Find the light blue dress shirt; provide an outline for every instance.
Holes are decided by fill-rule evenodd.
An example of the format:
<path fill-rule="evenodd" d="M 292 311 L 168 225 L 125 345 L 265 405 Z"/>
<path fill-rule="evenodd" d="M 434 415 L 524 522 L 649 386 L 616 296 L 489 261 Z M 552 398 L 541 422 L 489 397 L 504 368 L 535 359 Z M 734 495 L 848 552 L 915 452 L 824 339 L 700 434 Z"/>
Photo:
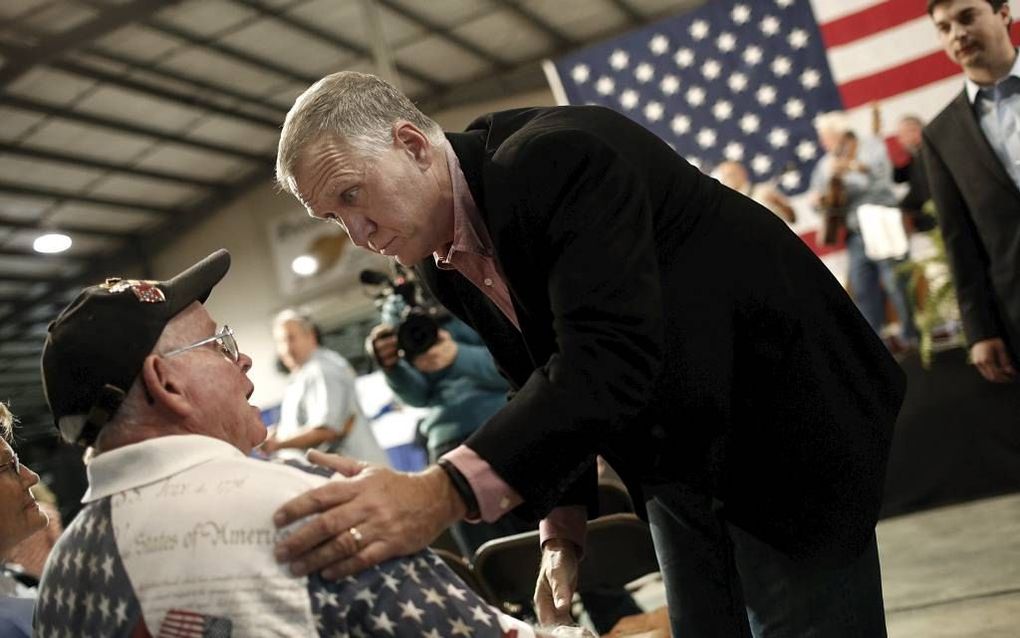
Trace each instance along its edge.
<path fill-rule="evenodd" d="M 1008 75 L 988 87 L 981 87 L 970 79 L 966 79 L 966 91 L 978 117 L 980 125 L 987 139 L 1009 175 L 1020 190 L 1020 55 L 1015 55 L 1015 61 Z"/>

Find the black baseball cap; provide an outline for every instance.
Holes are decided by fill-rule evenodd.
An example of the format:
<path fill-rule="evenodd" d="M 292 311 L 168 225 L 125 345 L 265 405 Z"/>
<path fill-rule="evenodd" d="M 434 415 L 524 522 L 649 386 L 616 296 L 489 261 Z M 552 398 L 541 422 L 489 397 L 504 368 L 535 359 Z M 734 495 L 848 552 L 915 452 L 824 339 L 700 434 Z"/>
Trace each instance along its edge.
<path fill-rule="evenodd" d="M 86 288 L 49 325 L 41 361 L 44 393 L 58 429 L 65 440 L 91 446 L 102 427 L 116 412 L 169 321 L 195 301 L 204 302 L 230 267 L 230 254 L 221 248 L 167 281 L 156 281 L 110 278 L 103 283 Z"/>

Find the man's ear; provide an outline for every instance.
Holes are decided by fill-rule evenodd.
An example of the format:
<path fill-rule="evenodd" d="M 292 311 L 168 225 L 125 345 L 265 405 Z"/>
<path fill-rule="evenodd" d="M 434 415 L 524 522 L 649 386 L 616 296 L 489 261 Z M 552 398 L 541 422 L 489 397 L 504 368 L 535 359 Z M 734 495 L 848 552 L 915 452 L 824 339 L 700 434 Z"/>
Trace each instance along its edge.
<path fill-rule="evenodd" d="M 400 119 L 393 126 L 393 135 L 395 144 L 410 154 L 420 168 L 425 169 L 431 165 L 432 161 L 431 151 L 432 145 L 428 137 L 412 123 Z"/>
<path fill-rule="evenodd" d="M 183 386 L 180 380 L 180 368 L 168 363 L 164 358 L 157 355 L 149 355 L 143 363 L 141 378 L 148 396 L 156 406 L 179 416 L 186 416 L 191 410 L 191 403 L 183 391 Z"/>

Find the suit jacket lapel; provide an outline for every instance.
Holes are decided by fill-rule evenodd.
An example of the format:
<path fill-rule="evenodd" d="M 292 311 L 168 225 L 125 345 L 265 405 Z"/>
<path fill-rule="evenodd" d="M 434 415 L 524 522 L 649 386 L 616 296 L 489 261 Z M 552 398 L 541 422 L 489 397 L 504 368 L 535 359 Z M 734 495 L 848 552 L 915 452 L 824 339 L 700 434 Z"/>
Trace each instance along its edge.
<path fill-rule="evenodd" d="M 979 119 L 967 95 L 966 89 L 958 95 L 952 106 L 956 119 L 965 134 L 972 142 L 969 149 L 959 149 L 966 153 L 972 153 L 981 161 L 994 177 L 1000 181 L 1002 185 L 1018 196 L 1020 195 L 1016 184 L 1003 167 L 1000 158 L 995 152 L 980 125 Z"/>
<path fill-rule="evenodd" d="M 490 161 L 485 142 L 487 136 L 485 130 L 472 130 L 465 133 L 446 133 L 447 137 L 457 156 L 467 183 L 494 245 L 496 253 L 495 258 L 507 285 L 520 327 L 521 340 L 527 351 L 533 368 L 543 365 L 551 352 L 550 345 L 555 343 L 550 317 L 547 321 L 533 315 L 536 304 L 527 300 L 526 291 L 520 287 L 523 282 L 538 282 L 521 258 L 527 253 L 520 250 L 500 251 L 499 246 L 515 246 L 522 238 L 514 231 L 512 210 L 514 195 L 506 188 L 499 188 L 504 179 Z M 494 202 L 487 201 L 486 194 L 491 190 L 496 193 Z M 501 361 L 501 366 L 508 369 L 516 367 Z M 515 333 L 512 323 L 506 320 Z M 484 297 L 480 290 L 475 292 Z M 490 347 L 496 357 L 496 351 Z"/>

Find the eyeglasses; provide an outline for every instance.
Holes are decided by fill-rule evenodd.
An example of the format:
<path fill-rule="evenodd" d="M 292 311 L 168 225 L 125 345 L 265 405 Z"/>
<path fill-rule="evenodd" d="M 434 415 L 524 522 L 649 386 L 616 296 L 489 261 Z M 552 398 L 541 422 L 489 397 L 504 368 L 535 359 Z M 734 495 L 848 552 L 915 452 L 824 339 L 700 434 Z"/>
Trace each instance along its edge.
<path fill-rule="evenodd" d="M 20 477 L 20 462 L 18 457 L 15 453 L 9 461 L 0 465 L 0 474 L 1 474 L 9 469 L 12 469 L 15 475 Z"/>
<path fill-rule="evenodd" d="M 212 342 L 215 342 L 221 353 L 226 357 L 235 363 L 239 362 L 240 356 L 239 348 L 235 339 L 233 330 L 225 324 L 217 333 L 212 336 L 186 346 L 165 353 L 161 356 L 168 357 L 175 356 L 200 347 Z"/>

